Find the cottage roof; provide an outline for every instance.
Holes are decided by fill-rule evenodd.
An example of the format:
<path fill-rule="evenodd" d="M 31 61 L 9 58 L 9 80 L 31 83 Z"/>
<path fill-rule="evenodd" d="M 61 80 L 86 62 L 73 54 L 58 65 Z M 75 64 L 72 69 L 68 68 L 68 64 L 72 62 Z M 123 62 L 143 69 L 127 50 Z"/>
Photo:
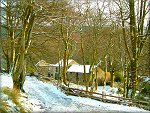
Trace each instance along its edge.
<path fill-rule="evenodd" d="M 75 64 L 71 66 L 67 71 L 68 72 L 82 73 L 84 73 L 84 65 L 81 65 Z M 91 72 L 89 71 L 90 69 L 90 65 L 85 65 L 86 73 L 87 73 Z M 95 65 L 94 67 L 96 67 Z"/>
<path fill-rule="evenodd" d="M 42 60 L 41 60 L 34 66 L 49 66 L 49 65 L 46 61 Z"/>
<path fill-rule="evenodd" d="M 63 59 L 58 62 L 59 63 L 54 64 L 50 64 L 50 66 L 58 67 L 60 64 L 60 67 L 63 67 L 64 65 Z M 70 59 L 65 63 L 67 64 L 68 62 L 68 66 L 71 62 L 76 62 L 72 59 Z"/>
<path fill-rule="evenodd" d="M 59 63 L 61 67 L 62 65 L 63 67 L 64 63 L 63 59 L 59 61 L 56 65 L 60 66 L 59 65 Z M 73 61 L 75 60 L 71 59 L 68 59 L 66 63 L 67 64 L 68 63 L 69 64 Z"/>
<path fill-rule="evenodd" d="M 60 65 L 54 64 L 49 64 L 49 66 L 54 67 L 58 67 Z"/>

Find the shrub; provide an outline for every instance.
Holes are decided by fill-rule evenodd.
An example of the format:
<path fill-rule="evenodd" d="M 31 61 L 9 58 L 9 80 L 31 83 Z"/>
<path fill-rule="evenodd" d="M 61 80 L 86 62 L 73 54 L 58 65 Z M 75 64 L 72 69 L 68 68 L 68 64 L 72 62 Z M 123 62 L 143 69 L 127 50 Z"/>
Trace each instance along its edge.
<path fill-rule="evenodd" d="M 137 95 L 136 98 L 137 99 L 141 100 L 145 100 L 143 95 L 139 94 L 141 95 Z"/>
<path fill-rule="evenodd" d="M 27 67 L 27 72 L 30 73 L 31 76 L 34 75 L 34 71 L 35 72 L 33 68 L 29 67 L 28 69 Z"/>
<path fill-rule="evenodd" d="M 149 101 L 149 99 L 147 100 L 144 95 L 140 94 L 135 97 L 135 98 L 139 100 L 145 101 Z M 144 105 L 149 106 L 149 103 L 141 103 Z"/>
<path fill-rule="evenodd" d="M 120 71 L 116 71 L 114 74 L 115 78 L 115 81 L 118 82 L 123 82 L 124 79 L 123 76 Z"/>
<path fill-rule="evenodd" d="M 119 87 L 118 90 L 118 94 L 123 94 L 124 90 L 123 88 Z"/>
<path fill-rule="evenodd" d="M 146 83 L 142 85 L 142 88 L 141 93 L 148 95 L 150 95 L 150 84 L 148 83 Z"/>

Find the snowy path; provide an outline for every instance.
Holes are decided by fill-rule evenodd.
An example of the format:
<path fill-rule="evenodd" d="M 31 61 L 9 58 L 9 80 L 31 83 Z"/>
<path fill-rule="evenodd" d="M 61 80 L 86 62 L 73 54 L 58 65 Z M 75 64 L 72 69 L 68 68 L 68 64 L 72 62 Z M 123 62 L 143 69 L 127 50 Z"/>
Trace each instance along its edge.
<path fill-rule="evenodd" d="M 27 79 L 24 85 L 24 88 L 26 92 L 30 95 L 29 98 L 34 101 L 36 100 L 37 105 L 41 106 L 41 109 L 46 109 L 48 111 L 80 111 L 99 111 L 101 110 L 97 107 L 93 107 L 95 106 L 88 105 L 81 103 L 76 102 L 73 98 L 77 98 L 79 97 L 68 96 L 60 91 L 54 86 L 50 85 L 52 84 L 47 84 L 37 80 L 36 78 L 27 77 Z"/>
<path fill-rule="evenodd" d="M 150 113 L 150 112 L 136 107 L 132 107 L 121 105 L 115 104 L 105 103 L 88 98 L 79 97 L 73 96 L 68 96 L 62 92 L 54 86 L 52 84 L 44 83 L 36 78 L 27 76 L 26 79 L 24 86 L 24 88 L 28 96 L 29 103 L 32 103 L 33 112 L 74 112 L 99 112 L 97 113 L 104 112 L 136 112 L 134 113 L 141 112 L 146 112 Z M 0 87 L 1 87 L 5 86 L 12 87 L 12 80 L 10 76 L 4 74 L 0 76 L 0 82 L 1 80 Z"/>

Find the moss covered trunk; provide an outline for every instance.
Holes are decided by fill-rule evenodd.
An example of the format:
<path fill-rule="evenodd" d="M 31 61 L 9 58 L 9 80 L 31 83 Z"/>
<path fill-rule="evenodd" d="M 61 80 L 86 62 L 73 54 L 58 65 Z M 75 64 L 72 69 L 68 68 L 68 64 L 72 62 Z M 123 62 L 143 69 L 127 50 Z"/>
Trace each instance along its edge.
<path fill-rule="evenodd" d="M 24 91 L 23 89 L 23 85 L 25 80 L 26 64 L 26 56 L 28 49 L 30 45 L 31 39 L 32 30 L 34 21 L 35 15 L 33 11 L 33 7 L 34 3 L 33 4 L 32 0 L 30 0 L 27 2 L 27 6 L 23 7 L 25 8 L 23 14 L 23 15 L 20 21 L 22 22 L 22 28 L 19 38 L 17 42 L 17 46 L 15 47 L 15 51 L 14 48 L 10 48 L 12 49 L 11 52 L 12 50 L 11 59 L 13 60 L 12 71 L 13 84 L 13 88 L 19 90 Z M 17 54 L 14 54 L 14 50 L 16 53 Z M 11 45 L 14 46 L 14 44 Z"/>

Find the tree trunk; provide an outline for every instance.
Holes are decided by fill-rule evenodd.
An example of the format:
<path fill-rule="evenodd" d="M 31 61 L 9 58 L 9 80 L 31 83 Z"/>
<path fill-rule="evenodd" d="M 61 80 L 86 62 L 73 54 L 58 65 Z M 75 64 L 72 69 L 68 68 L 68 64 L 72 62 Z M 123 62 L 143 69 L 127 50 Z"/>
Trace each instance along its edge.
<path fill-rule="evenodd" d="M 129 92 L 129 82 L 130 84 L 129 80 L 130 72 L 129 71 L 129 67 L 127 67 L 127 73 L 126 71 L 127 75 L 127 79 L 126 90 L 126 98 L 130 97 L 128 96 Z"/>
<path fill-rule="evenodd" d="M 0 74 L 2 71 L 2 58 L 1 53 L 2 55 L 1 49 L 0 52 Z"/>
<path fill-rule="evenodd" d="M 67 64 L 67 48 L 65 48 L 63 62 L 63 68 L 62 81 L 65 85 L 67 85 L 66 80 L 67 67 L 66 62 Z"/>
<path fill-rule="evenodd" d="M 15 56 L 15 47 L 14 38 L 15 40 L 14 35 L 14 31 L 11 31 L 10 35 L 11 39 L 11 52 L 10 63 L 11 67 L 9 68 L 12 68 L 14 64 Z"/>
<path fill-rule="evenodd" d="M 129 2 L 130 12 L 130 32 L 131 40 L 132 48 L 132 52 L 133 56 L 132 54 L 131 65 L 131 70 L 132 80 L 131 78 L 132 82 L 132 86 L 133 84 L 132 89 L 131 98 L 135 98 L 136 91 L 137 87 L 137 73 L 138 65 L 137 52 L 138 52 L 137 48 L 138 50 L 137 45 L 137 37 L 138 39 L 137 35 L 136 22 L 135 12 L 134 5 L 135 1 L 134 0 L 130 0 Z"/>
<path fill-rule="evenodd" d="M 0 48 L 0 74 L 2 71 L 2 62 L 1 64 L 2 59 L 1 61 L 2 57 L 1 55 L 2 53 Z"/>
<path fill-rule="evenodd" d="M 127 71 L 126 58 L 125 59 L 125 63 L 124 76 L 124 91 L 123 96 L 126 97 L 127 89 Z"/>
<path fill-rule="evenodd" d="M 98 88 L 98 82 L 97 77 L 98 79 L 97 74 L 97 69 L 96 67 L 96 71 L 95 80 L 95 90 L 99 89 Z"/>
<path fill-rule="evenodd" d="M 5 54 L 7 65 L 7 67 L 6 72 L 9 73 L 10 71 L 10 62 L 8 54 L 9 53 Z M 8 51 L 7 50 L 7 52 L 8 52 Z"/>
<path fill-rule="evenodd" d="M 25 92 L 23 88 L 24 80 L 25 82 L 25 74 L 23 69 L 21 73 L 16 73 L 18 72 L 14 73 L 13 82 L 13 88 L 15 89 L 22 90 L 20 91 Z M 16 78 L 17 77 L 19 78 Z"/>
<path fill-rule="evenodd" d="M 135 0 L 130 0 L 128 1 L 129 7 L 129 12 L 130 24 L 129 22 L 130 28 L 130 35 L 131 47 L 131 51 L 129 50 L 126 39 L 127 35 L 126 37 L 125 22 L 125 20 L 123 16 L 124 12 L 123 14 L 122 4 L 120 0 L 119 0 L 120 4 L 119 6 L 120 8 L 120 13 L 122 22 L 123 38 L 124 38 L 126 51 L 129 57 L 130 63 L 130 68 L 131 78 L 132 90 L 131 97 L 134 98 L 136 93 L 138 80 L 137 81 L 138 73 L 138 62 L 141 52 L 146 41 L 148 37 L 150 28 L 149 22 L 147 25 L 147 29 L 144 29 L 144 22 L 146 15 L 147 10 L 146 5 L 148 1 L 146 0 L 142 0 L 138 1 L 138 5 L 140 6 L 136 7 L 135 3 L 136 4 Z M 138 13 L 135 13 L 135 6 L 137 10 L 136 12 Z M 127 79 L 129 79 L 128 77 L 127 75 Z M 146 33 L 146 35 L 143 34 Z M 137 15 L 137 19 L 136 17 Z M 128 80 L 126 81 L 128 82 Z M 128 85 L 128 83 L 126 84 Z"/>
<path fill-rule="evenodd" d="M 86 75 L 85 59 L 84 51 L 83 42 L 83 38 L 81 33 L 80 32 L 81 40 L 81 47 L 82 57 L 82 61 L 84 68 L 83 66 L 84 70 L 84 74 L 83 72 L 84 81 L 83 79 L 84 83 L 85 87 L 86 85 L 86 91 L 88 91 L 88 81 L 87 83 L 88 79 Z"/>
<path fill-rule="evenodd" d="M 131 65 L 131 72 L 132 78 L 131 76 L 132 82 L 132 89 L 131 98 L 135 98 L 135 96 L 137 88 L 137 67 L 138 69 L 137 64 L 138 64 L 137 60 L 132 60 Z"/>
<path fill-rule="evenodd" d="M 2 47 L 1 49 L 2 45 L 2 34 L 1 33 L 2 33 L 1 29 L 2 31 L 1 26 L 1 15 L 0 17 L 0 72 L 2 72 Z M 1 13 L 1 0 L 0 1 L 0 15 Z"/>
<path fill-rule="evenodd" d="M 113 63 L 110 59 L 110 68 L 111 78 L 111 82 L 110 86 L 113 87 L 114 87 L 114 70 Z"/>
<path fill-rule="evenodd" d="M 25 79 L 26 63 L 26 59 L 25 55 L 27 54 L 28 49 L 30 45 L 31 40 L 30 40 L 32 32 L 33 25 L 34 21 L 35 15 L 33 12 L 33 4 L 32 0 L 30 0 L 28 1 L 28 5 L 25 9 L 24 14 L 23 12 L 22 25 L 22 31 L 19 41 L 18 39 L 18 43 L 19 47 L 17 48 L 15 48 L 15 50 L 17 54 L 15 56 L 14 64 L 12 68 L 13 87 L 15 89 L 20 90 L 24 92 L 23 87 L 23 86 Z M 13 53 L 10 55 L 14 55 Z"/>
<path fill-rule="evenodd" d="M 13 77 L 13 88 L 23 91 L 24 91 L 23 88 L 23 84 L 25 80 L 25 67 L 26 69 L 25 62 L 25 42 L 26 36 L 25 38 L 26 32 L 25 34 L 26 30 L 24 28 L 22 34 L 23 37 L 21 39 L 19 45 L 20 43 L 20 50 L 17 52 L 20 53 L 18 57 L 17 56 L 15 64 L 13 68 L 14 68 L 12 73 Z M 26 26 L 26 21 L 25 23 L 25 28 Z"/>
<path fill-rule="evenodd" d="M 107 67 L 107 54 L 105 57 L 105 71 L 104 80 L 104 84 L 102 94 L 105 95 L 106 93 L 105 86 L 106 88 L 106 79 Z M 104 98 L 105 98 L 105 97 L 104 96 Z"/>
<path fill-rule="evenodd" d="M 61 76 L 63 76 L 61 75 L 60 63 L 59 63 L 59 67 L 58 67 L 58 83 L 60 83 L 61 80 Z M 58 62 L 60 61 L 60 50 L 58 46 Z M 59 45 L 58 45 L 59 46 Z"/>
<path fill-rule="evenodd" d="M 111 72 L 111 85 L 109 86 L 114 87 L 114 67 Z"/>

